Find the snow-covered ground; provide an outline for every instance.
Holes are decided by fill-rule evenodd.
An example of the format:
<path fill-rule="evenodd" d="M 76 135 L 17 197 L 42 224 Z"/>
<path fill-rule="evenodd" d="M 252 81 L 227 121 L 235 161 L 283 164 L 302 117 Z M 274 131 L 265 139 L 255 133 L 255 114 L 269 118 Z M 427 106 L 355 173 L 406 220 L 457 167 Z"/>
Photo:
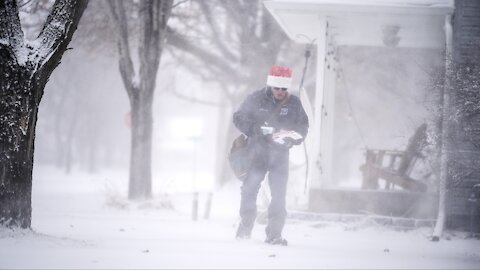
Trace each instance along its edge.
<path fill-rule="evenodd" d="M 165 268 L 257 268 L 280 268 L 299 269 L 303 268 L 406 269 L 480 269 L 480 241 L 466 237 L 464 232 L 447 232 L 447 236 L 439 242 L 432 242 L 428 240 L 432 228 L 419 228 L 414 230 L 402 231 L 369 223 L 343 223 L 295 220 L 289 220 L 283 234 L 289 241 L 289 247 L 264 245 L 263 225 L 257 224 L 251 240 L 236 240 L 234 236 L 237 220 L 238 194 L 239 183 L 234 183 L 214 193 L 210 220 L 203 219 L 203 211 L 199 211 L 199 220 L 191 221 L 192 196 L 188 194 L 159 195 L 157 191 L 151 202 L 126 202 L 125 195 L 127 174 L 123 172 L 107 172 L 91 174 L 77 172 L 67 175 L 47 167 L 36 167 L 34 171 L 32 230 L 18 230 L 0 229 L 0 268 L 5 269 L 60 269 L 74 269 Z M 205 194 L 200 194 L 200 206 L 204 205 Z"/>

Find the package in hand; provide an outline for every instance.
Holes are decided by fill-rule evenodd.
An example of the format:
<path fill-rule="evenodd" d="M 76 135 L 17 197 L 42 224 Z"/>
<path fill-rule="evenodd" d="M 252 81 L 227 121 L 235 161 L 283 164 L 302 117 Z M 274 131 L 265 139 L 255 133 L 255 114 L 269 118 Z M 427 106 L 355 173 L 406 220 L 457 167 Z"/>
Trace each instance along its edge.
<path fill-rule="evenodd" d="M 287 140 L 290 140 L 296 142 L 303 139 L 303 136 L 297 132 L 292 130 L 288 131 L 280 131 L 273 134 L 272 137 L 273 141 L 277 143 L 282 145 L 286 143 Z"/>

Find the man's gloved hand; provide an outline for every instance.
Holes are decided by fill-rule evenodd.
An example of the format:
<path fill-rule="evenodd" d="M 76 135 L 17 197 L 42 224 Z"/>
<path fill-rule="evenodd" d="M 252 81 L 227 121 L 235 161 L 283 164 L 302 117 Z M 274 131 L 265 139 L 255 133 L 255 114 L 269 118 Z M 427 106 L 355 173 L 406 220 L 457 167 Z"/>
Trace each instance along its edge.
<path fill-rule="evenodd" d="M 296 139 L 298 140 L 292 139 L 292 144 L 295 145 L 300 145 L 303 141 L 303 139 Z"/>

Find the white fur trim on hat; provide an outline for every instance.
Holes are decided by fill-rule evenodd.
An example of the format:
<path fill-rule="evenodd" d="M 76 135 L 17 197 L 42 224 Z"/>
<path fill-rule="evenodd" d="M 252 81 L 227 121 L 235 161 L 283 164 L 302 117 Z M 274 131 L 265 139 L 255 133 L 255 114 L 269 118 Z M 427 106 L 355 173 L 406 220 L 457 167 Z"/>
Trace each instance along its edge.
<path fill-rule="evenodd" d="M 267 86 L 281 88 L 290 88 L 292 82 L 292 78 L 290 77 L 284 77 L 268 75 L 267 80 Z"/>

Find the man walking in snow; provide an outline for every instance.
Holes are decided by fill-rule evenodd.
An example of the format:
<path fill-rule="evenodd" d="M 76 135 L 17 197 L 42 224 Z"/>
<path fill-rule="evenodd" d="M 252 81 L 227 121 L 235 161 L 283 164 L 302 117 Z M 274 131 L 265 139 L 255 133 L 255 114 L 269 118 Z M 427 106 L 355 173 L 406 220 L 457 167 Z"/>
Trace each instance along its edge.
<path fill-rule="evenodd" d="M 306 137 L 309 125 L 307 116 L 298 97 L 288 93 L 292 80 L 292 72 L 289 67 L 273 66 L 270 71 L 267 80 L 266 87 L 249 95 L 233 115 L 233 123 L 240 131 L 248 137 L 248 144 L 252 147 L 253 155 L 251 168 L 242 184 L 241 191 L 240 215 L 241 221 L 236 233 L 236 238 L 250 238 L 257 212 L 257 197 L 261 184 L 268 172 L 268 182 L 272 197 L 268 210 L 268 223 L 266 229 L 266 243 L 276 245 L 287 245 L 287 241 L 282 236 L 282 232 L 286 218 L 286 196 L 288 176 L 289 154 L 289 149 L 294 145 L 300 144 Z"/>

